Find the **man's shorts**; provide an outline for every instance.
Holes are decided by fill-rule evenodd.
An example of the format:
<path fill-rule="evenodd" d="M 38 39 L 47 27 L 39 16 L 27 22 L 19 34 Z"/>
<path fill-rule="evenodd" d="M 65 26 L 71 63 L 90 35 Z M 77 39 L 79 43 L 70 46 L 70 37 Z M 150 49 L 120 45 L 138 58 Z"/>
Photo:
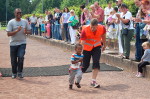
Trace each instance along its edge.
<path fill-rule="evenodd" d="M 85 51 L 84 49 L 83 54 L 84 56 L 83 61 L 83 65 L 82 72 L 86 72 L 86 71 L 88 68 L 90 64 L 90 60 L 92 55 L 93 63 L 92 69 L 100 69 L 100 62 L 99 64 L 101 53 L 101 46 L 99 46 L 94 48 L 90 51 Z"/>

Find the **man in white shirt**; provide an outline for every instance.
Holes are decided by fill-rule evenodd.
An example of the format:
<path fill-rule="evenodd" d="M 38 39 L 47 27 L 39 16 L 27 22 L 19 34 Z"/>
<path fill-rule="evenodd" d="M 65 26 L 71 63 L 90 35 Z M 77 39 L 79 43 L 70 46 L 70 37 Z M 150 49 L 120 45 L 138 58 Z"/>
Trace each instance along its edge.
<path fill-rule="evenodd" d="M 35 26 L 37 22 L 37 18 L 34 13 L 33 16 L 30 17 L 31 27 L 32 31 L 32 35 L 34 35 L 35 31 Z"/>
<path fill-rule="evenodd" d="M 108 3 L 108 8 L 107 6 L 104 10 L 105 20 L 105 24 L 107 20 L 107 19 L 110 14 L 111 11 L 113 11 L 113 8 L 111 6 L 111 2 Z"/>

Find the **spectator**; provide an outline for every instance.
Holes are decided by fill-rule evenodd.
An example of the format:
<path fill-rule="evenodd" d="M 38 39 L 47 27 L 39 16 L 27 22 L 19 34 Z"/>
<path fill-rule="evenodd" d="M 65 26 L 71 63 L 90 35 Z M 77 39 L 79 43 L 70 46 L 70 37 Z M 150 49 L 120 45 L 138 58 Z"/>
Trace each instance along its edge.
<path fill-rule="evenodd" d="M 71 45 L 74 45 L 76 41 L 76 31 L 77 33 L 76 29 L 72 29 L 74 28 L 71 26 L 73 20 L 78 20 L 77 14 L 76 16 L 74 10 L 71 10 L 70 12 L 70 16 L 68 21 L 69 25 L 69 31 L 71 39 Z"/>
<path fill-rule="evenodd" d="M 118 8 L 116 7 L 114 7 L 113 11 L 110 13 L 113 14 L 109 16 L 107 20 L 109 20 L 107 22 L 108 26 L 108 30 L 107 35 L 109 39 L 108 40 L 108 48 L 107 49 L 111 48 L 110 47 L 110 43 L 112 39 L 114 42 L 114 48 L 116 51 L 117 47 L 117 28 L 118 26 L 116 14 L 118 12 Z"/>
<path fill-rule="evenodd" d="M 85 21 L 85 25 L 89 25 L 90 23 L 91 18 L 92 20 L 92 15 L 91 14 L 88 10 L 87 8 L 84 8 Z"/>
<path fill-rule="evenodd" d="M 44 22 L 44 19 L 42 15 L 41 14 L 39 19 L 38 17 L 39 29 L 40 37 L 42 33 L 41 32 L 41 25 L 43 20 Z"/>
<path fill-rule="evenodd" d="M 64 41 L 64 38 L 67 43 L 69 41 L 69 37 L 68 24 L 68 20 L 70 16 L 70 13 L 68 8 L 66 8 L 68 7 L 64 8 L 63 13 L 61 18 L 62 24 L 62 32 L 63 30 L 62 34 L 62 38 Z"/>
<path fill-rule="evenodd" d="M 122 4 L 123 2 L 123 0 L 116 0 L 116 5 L 118 6 Z"/>
<path fill-rule="evenodd" d="M 107 20 L 107 19 L 110 14 L 110 13 L 113 9 L 111 6 L 112 3 L 110 1 L 108 4 L 108 8 L 107 6 L 104 10 L 105 20 L 105 24 Z"/>
<path fill-rule="evenodd" d="M 142 44 L 140 37 L 140 29 L 139 22 L 138 22 L 136 23 L 135 24 L 135 28 L 136 36 L 135 34 L 136 38 L 135 46 L 136 48 L 135 55 L 135 59 L 132 60 L 135 61 L 140 62 L 142 55 L 142 48 L 141 44 Z M 135 4 L 139 9 L 136 15 L 136 18 L 141 18 L 140 13 L 141 9 L 140 5 L 141 7 L 141 1 L 139 0 L 134 0 Z"/>
<path fill-rule="evenodd" d="M 48 18 L 48 10 L 46 10 L 45 13 L 46 17 L 45 15 L 45 22 L 47 23 L 49 21 Z"/>
<path fill-rule="evenodd" d="M 82 11 L 80 18 L 80 21 L 81 25 L 85 25 L 86 24 L 85 21 L 85 16 L 84 11 L 85 5 L 84 4 L 80 6 L 80 10 Z"/>
<path fill-rule="evenodd" d="M 121 4 L 119 8 L 122 13 L 120 14 L 116 14 L 116 15 L 121 22 L 122 26 L 121 38 L 122 42 L 123 50 L 123 55 L 125 55 L 121 58 L 128 59 L 129 59 L 130 53 L 130 43 L 132 39 L 134 33 L 133 22 L 131 21 L 132 15 L 130 11 L 128 11 L 128 9 L 126 5 L 125 4 Z"/>
<path fill-rule="evenodd" d="M 104 10 L 100 7 L 98 2 L 96 1 L 94 4 L 95 8 L 95 12 L 94 12 L 93 16 L 98 19 L 99 24 L 103 24 L 104 18 Z"/>
<path fill-rule="evenodd" d="M 46 32 L 45 21 L 42 21 L 41 28 L 42 35 L 45 39 L 46 37 Z"/>
<path fill-rule="evenodd" d="M 55 8 L 55 12 L 56 12 L 54 16 L 55 20 L 55 24 L 54 22 L 55 26 L 54 32 L 55 31 L 54 33 L 55 37 L 54 35 L 55 39 L 60 40 L 62 39 L 60 33 L 60 19 L 62 14 L 58 8 Z"/>
<path fill-rule="evenodd" d="M 14 12 L 15 16 L 15 18 L 9 21 L 7 27 L 6 32 L 7 30 L 7 35 L 10 36 L 10 55 L 11 59 L 12 71 L 12 79 L 16 78 L 18 76 L 19 78 L 23 78 L 23 70 L 24 58 L 26 46 L 26 34 L 30 34 L 31 32 L 31 28 L 27 21 L 23 19 L 21 19 L 22 15 L 22 10 L 18 8 L 16 8 Z"/>
<path fill-rule="evenodd" d="M 48 38 L 52 38 L 53 36 L 52 29 L 52 25 L 54 22 L 52 13 L 49 11 L 48 13 L 48 17 L 49 23 L 48 21 L 49 25 L 48 25 L 50 29 L 50 37 Z"/>
<path fill-rule="evenodd" d="M 33 16 L 30 17 L 31 28 L 32 30 L 32 35 L 34 35 L 35 31 L 35 26 L 37 22 L 37 18 L 34 13 Z"/>
<path fill-rule="evenodd" d="M 145 50 L 144 54 L 141 59 L 141 61 L 138 65 L 138 71 L 136 76 L 139 77 L 143 77 L 143 67 L 145 67 L 145 66 L 150 64 L 150 43 L 148 42 L 144 42 L 142 45 L 143 49 Z"/>

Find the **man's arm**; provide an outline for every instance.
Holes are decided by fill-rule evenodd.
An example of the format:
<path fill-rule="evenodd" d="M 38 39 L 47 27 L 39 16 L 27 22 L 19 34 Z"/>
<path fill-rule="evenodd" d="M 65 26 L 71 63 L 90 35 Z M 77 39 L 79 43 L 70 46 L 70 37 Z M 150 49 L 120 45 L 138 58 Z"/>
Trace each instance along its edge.
<path fill-rule="evenodd" d="M 9 36 L 13 36 L 14 35 L 22 29 L 22 27 L 20 25 L 17 30 L 10 32 L 11 31 L 7 31 L 7 35 Z"/>

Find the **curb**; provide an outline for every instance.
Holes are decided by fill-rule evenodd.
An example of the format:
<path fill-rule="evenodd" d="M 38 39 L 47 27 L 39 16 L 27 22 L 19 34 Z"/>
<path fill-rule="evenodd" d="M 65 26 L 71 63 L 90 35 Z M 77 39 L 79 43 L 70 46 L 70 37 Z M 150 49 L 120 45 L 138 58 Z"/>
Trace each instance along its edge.
<path fill-rule="evenodd" d="M 135 62 L 130 60 L 124 59 L 121 58 L 112 53 L 102 53 L 101 58 L 101 62 L 109 64 L 113 66 L 121 68 L 126 71 L 133 73 L 136 73 L 137 71 L 137 66 L 139 62 Z M 59 47 L 65 49 L 65 50 L 74 51 L 74 46 L 66 43 L 66 42 L 58 40 L 52 39 L 46 39 L 40 36 L 36 36 L 28 35 L 27 37 L 31 39 L 36 40 L 42 43 L 50 45 Z M 147 65 L 145 69 L 144 67 L 144 71 L 145 77 L 146 78 L 150 79 L 150 65 L 148 65 L 148 67 Z M 133 49 L 132 51 L 134 51 Z"/>

